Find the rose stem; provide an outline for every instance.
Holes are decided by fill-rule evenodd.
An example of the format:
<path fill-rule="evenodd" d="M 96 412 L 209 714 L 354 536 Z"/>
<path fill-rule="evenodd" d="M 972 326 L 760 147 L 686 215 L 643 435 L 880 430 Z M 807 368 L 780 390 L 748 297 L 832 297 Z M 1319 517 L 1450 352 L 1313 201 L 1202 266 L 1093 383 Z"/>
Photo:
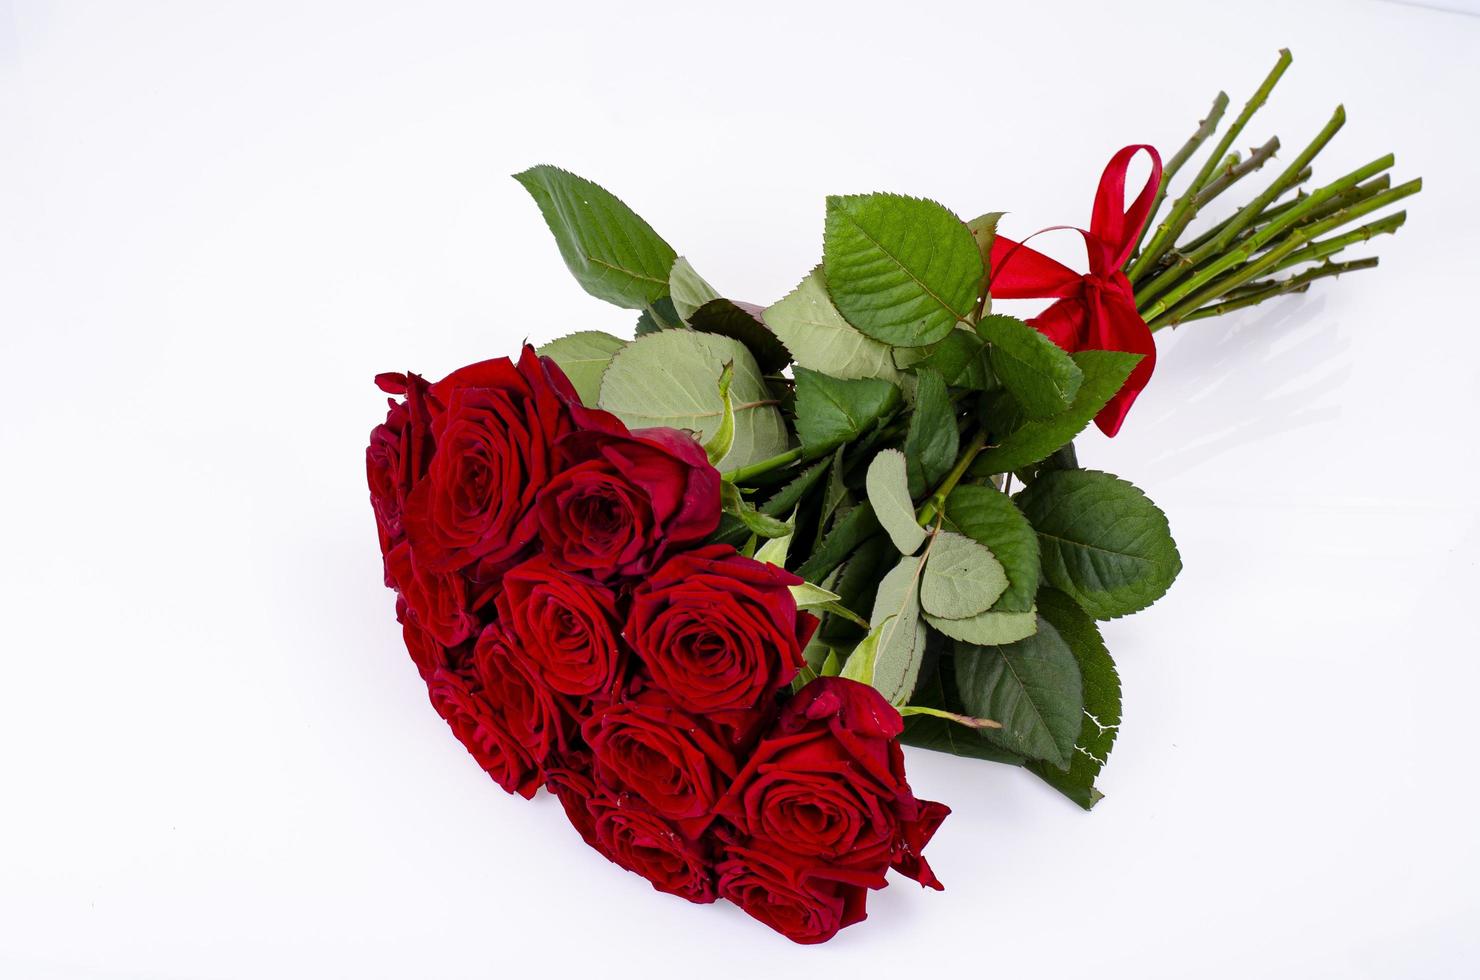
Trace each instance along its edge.
<path fill-rule="evenodd" d="M 1202 307 L 1179 321 L 1184 324 L 1195 320 L 1223 315 L 1238 309 L 1245 308 L 1282 295 L 1305 292 L 1315 280 L 1376 267 L 1379 263 L 1376 256 L 1344 263 L 1326 262 L 1316 268 L 1285 280 L 1250 283 L 1236 290 L 1231 298 L 1212 306 Z"/>
<path fill-rule="evenodd" d="M 986 445 L 986 430 L 979 430 L 970 441 L 957 460 L 954 466 L 934 492 L 922 505 L 917 513 L 917 522 L 926 527 L 943 509 L 946 499 L 965 474 L 972 462 Z"/>
<path fill-rule="evenodd" d="M 1207 116 L 1199 122 L 1197 130 L 1171 158 L 1164 166 L 1162 177 L 1145 224 L 1142 229 L 1135 251 L 1139 254 L 1141 246 L 1150 227 L 1165 198 L 1169 183 L 1186 162 L 1207 139 L 1214 134 L 1228 103 L 1228 97 L 1225 92 L 1219 91 Z"/>

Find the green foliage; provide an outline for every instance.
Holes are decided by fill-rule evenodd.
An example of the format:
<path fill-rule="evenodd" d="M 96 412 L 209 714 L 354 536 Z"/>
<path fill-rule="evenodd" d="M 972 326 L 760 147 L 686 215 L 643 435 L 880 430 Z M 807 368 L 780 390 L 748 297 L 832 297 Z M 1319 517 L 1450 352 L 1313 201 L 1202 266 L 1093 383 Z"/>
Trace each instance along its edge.
<path fill-rule="evenodd" d="M 1117 671 L 1095 623 L 1065 595 L 1052 589 L 1044 589 L 1039 596 L 1039 607 L 1045 619 L 1053 625 L 1072 651 L 1080 668 L 1084 700 L 1084 716 L 1068 770 L 1064 771 L 1038 761 L 1029 762 L 1026 767 L 1087 811 L 1103 796 L 1094 784 L 1114 745 L 1121 720 L 1121 687 Z"/>
<path fill-rule="evenodd" d="M 722 298 L 717 298 L 707 302 L 693 311 L 687 319 L 693 330 L 729 337 L 741 343 L 751 352 L 763 374 L 777 374 L 791 362 L 791 355 L 785 346 L 769 329 L 760 318 L 759 308 Z"/>
<path fill-rule="evenodd" d="M 794 370 L 796 394 L 796 432 L 805 449 L 831 449 L 853 440 L 886 415 L 894 411 L 901 402 L 899 390 L 887 381 L 871 379 L 845 380 L 800 367 Z"/>
<path fill-rule="evenodd" d="M 981 454 L 971 468 L 972 474 L 987 475 L 1015 471 L 1045 458 L 1077 436 L 1120 389 L 1142 355 L 1119 352 L 1085 350 L 1071 356 L 1085 376 L 1070 407 L 1063 412 L 1044 419 L 1028 421 L 999 440 L 996 445 Z"/>
<path fill-rule="evenodd" d="M 555 339 L 539 348 L 538 353 L 555 361 L 570 380 L 583 404 L 591 408 L 597 404 L 602 378 L 615 353 L 625 347 L 627 342 L 600 331 L 581 331 Z"/>
<path fill-rule="evenodd" d="M 868 468 L 865 487 L 875 515 L 901 553 L 909 556 L 919 550 L 927 535 L 918 522 L 908 486 L 905 456 L 897 450 L 884 450 L 876 455 Z"/>
<path fill-rule="evenodd" d="M 1181 561 L 1164 514 L 1135 486 L 1109 474 L 1090 470 L 1060 470 L 1043 473 L 1015 498 L 1036 531 L 1040 542 L 1043 580 L 1068 595 L 1095 619 L 1110 619 L 1142 609 L 1163 596 L 1181 569 Z"/>
<path fill-rule="evenodd" d="M 735 419 L 734 441 L 724 467 L 732 470 L 779 454 L 787 449 L 789 440 L 785 424 L 753 358 L 742 344 L 727 338 L 686 330 L 665 330 L 637 339 L 615 355 L 603 378 L 599 404 L 633 428 L 664 426 L 693 430 L 702 441 L 712 437 L 723 423 L 725 407 L 717 384 L 727 362 L 733 365 L 734 374 L 730 392 Z"/>
<path fill-rule="evenodd" d="M 701 277 L 685 257 L 679 256 L 673 263 L 669 276 L 669 289 L 670 297 L 677 315 L 686 323 L 696 310 L 712 300 L 720 298 L 720 294 Z"/>
<path fill-rule="evenodd" d="M 582 287 L 592 295 L 624 308 L 641 309 L 668 295 L 670 272 L 677 254 L 643 219 L 617 198 L 594 183 L 556 167 L 542 165 L 514 175 L 535 200 L 555 238 L 564 261 Z"/>
<path fill-rule="evenodd" d="M 1041 760 L 1067 770 L 1081 725 L 1083 710 L 1083 691 L 1078 664 L 1072 651 L 1055 628 L 1044 620 L 1033 635 L 1015 643 L 998 646 L 957 645 L 955 656 L 956 680 L 962 704 L 971 715 L 997 720 L 1002 728 L 983 730 L 983 737 L 1000 747 L 1028 758 Z"/>
<path fill-rule="evenodd" d="M 824 273 L 833 302 L 850 324 L 869 336 L 894 346 L 915 347 L 938 342 L 973 311 L 984 269 L 972 234 L 956 215 L 935 202 L 891 194 L 829 197 L 824 242 Z"/>
<path fill-rule="evenodd" d="M 1084 373 L 1069 355 L 1045 335 L 1017 318 L 1002 315 L 984 317 L 977 325 L 976 330 L 989 344 L 989 360 L 995 375 L 1014 396 L 1029 417 L 1037 419 L 1047 418 L 1068 410 L 1084 379 Z"/>
<path fill-rule="evenodd" d="M 1009 497 L 991 486 L 966 485 L 957 487 L 946 500 L 945 517 L 961 533 L 985 546 L 1003 566 L 1009 585 L 993 606 L 994 612 L 1023 613 L 1031 610 L 1038 590 L 1040 574 L 1039 546 L 1037 536 L 1031 524 Z"/>
<path fill-rule="evenodd" d="M 955 463 L 959 448 L 959 437 L 954 408 L 940 372 L 922 366 L 916 370 L 917 381 L 915 399 L 904 448 L 907 465 L 909 493 L 919 498 L 938 484 Z"/>
<path fill-rule="evenodd" d="M 737 519 L 751 533 L 762 538 L 778 538 L 790 536 L 793 529 L 791 524 L 756 510 L 742 495 L 738 488 L 731 483 L 725 481 L 721 486 L 721 504 L 724 513 Z"/>
<path fill-rule="evenodd" d="M 870 619 L 871 634 L 878 633 L 870 682 L 893 705 L 903 704 L 914 689 L 925 648 L 924 626 L 919 620 L 921 567 L 925 559 L 905 556 L 880 582 Z"/>
<path fill-rule="evenodd" d="M 797 366 L 823 372 L 840 379 L 875 378 L 894 380 L 898 378 L 889 346 L 863 334 L 846 321 L 833 304 L 819 266 L 813 270 L 792 292 L 765 310 L 762 316 L 765 323 L 789 350 Z"/>
<path fill-rule="evenodd" d="M 959 620 L 975 616 L 988 610 L 1007 588 L 1008 580 L 1004 569 L 989 549 L 972 539 L 949 531 L 941 531 L 936 534 L 923 575 L 920 591 L 920 601 L 925 611 L 942 619 Z"/>
<path fill-rule="evenodd" d="M 1030 636 L 1037 630 L 1038 618 L 1034 609 L 1024 612 L 1002 612 L 990 610 L 967 618 L 951 619 L 928 613 L 923 615 L 928 624 L 943 635 L 959 641 L 980 645 L 998 645 L 1015 642 Z"/>

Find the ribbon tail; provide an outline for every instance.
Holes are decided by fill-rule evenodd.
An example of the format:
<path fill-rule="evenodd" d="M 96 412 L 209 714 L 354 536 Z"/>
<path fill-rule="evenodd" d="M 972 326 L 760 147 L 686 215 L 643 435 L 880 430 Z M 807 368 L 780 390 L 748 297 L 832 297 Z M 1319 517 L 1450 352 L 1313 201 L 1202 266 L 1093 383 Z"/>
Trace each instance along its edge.
<path fill-rule="evenodd" d="M 1099 307 L 1090 314 L 1091 328 L 1090 342 L 1084 346 L 1092 349 L 1117 350 L 1144 355 L 1120 390 L 1095 417 L 1096 424 L 1109 438 L 1116 435 L 1131 407 L 1152 376 L 1156 360 L 1156 349 L 1152 332 L 1137 310 L 1133 298 L 1117 292 L 1091 298 Z"/>

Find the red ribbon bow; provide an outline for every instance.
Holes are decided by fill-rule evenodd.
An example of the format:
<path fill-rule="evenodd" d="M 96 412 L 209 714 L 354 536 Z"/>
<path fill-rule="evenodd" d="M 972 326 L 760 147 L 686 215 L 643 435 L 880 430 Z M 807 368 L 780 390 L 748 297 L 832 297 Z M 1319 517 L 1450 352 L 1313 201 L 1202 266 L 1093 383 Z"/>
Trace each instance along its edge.
<path fill-rule="evenodd" d="M 990 294 L 998 298 L 1055 298 L 1059 301 L 1028 322 L 1070 354 L 1080 350 L 1126 351 L 1145 355 L 1120 390 L 1095 417 L 1098 427 L 1109 436 L 1115 435 L 1139 392 L 1146 386 L 1155 365 L 1155 346 L 1151 331 L 1137 309 L 1132 286 L 1121 269 L 1135 247 L 1148 216 L 1163 170 L 1158 152 L 1150 145 L 1131 145 L 1118 151 L 1106 166 L 1096 194 L 1090 230 L 1078 229 L 1085 241 L 1090 271 L 1082 275 L 1019 242 L 997 236 L 992 249 Z M 1142 149 L 1149 154 L 1153 166 L 1145 187 L 1127 210 L 1124 205 L 1126 172 L 1131 159 Z"/>

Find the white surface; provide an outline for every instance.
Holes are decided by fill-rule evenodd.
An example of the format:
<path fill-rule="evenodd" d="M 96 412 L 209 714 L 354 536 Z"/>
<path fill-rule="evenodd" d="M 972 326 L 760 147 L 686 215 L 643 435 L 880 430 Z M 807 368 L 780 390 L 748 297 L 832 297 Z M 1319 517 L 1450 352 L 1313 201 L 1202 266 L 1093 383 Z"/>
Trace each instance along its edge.
<path fill-rule="evenodd" d="M 1006 977 L 1459 977 L 1480 958 L 1474 707 L 1480 683 L 1475 435 L 1480 339 L 1473 297 L 1480 243 L 1473 97 L 1480 88 L 1480 19 L 1392 4 L 1084 4 L 841 4 L 747 4 L 541 5 L 12 4 L 0 21 L 0 361 L 8 375 L 0 425 L 0 619 L 0 973 L 8 977 L 356 977 L 898 975 L 909 968 Z M 1088 439 L 1082 456 L 1143 486 L 1170 514 L 1187 569 L 1163 604 L 1105 630 L 1125 680 L 1127 719 L 1094 814 L 1083 814 L 1022 772 L 915 751 L 908 760 L 916 790 L 955 808 L 929 853 L 949 890 L 927 894 L 904 880 L 871 899 L 871 920 L 820 949 L 794 948 L 726 906 L 696 908 L 654 892 L 584 849 L 547 796 L 530 805 L 505 796 L 471 763 L 427 705 L 382 589 L 361 459 L 367 431 L 384 410 L 372 374 L 411 367 L 431 375 L 575 329 L 628 330 L 631 317 L 585 296 L 567 275 L 532 203 L 507 173 L 556 161 L 621 193 L 722 290 L 764 302 L 784 294 L 818 258 L 825 193 L 888 189 L 934 196 L 964 214 L 1010 207 L 1012 230 L 1085 220 L 1105 158 L 1128 141 L 1178 145 L 1220 85 L 1241 102 L 1284 43 L 1297 61 L 1243 144 L 1280 132 L 1291 154 L 1342 99 L 1352 120 L 1320 162 L 1329 177 L 1394 148 L 1402 175 L 1428 179 L 1402 235 L 1380 241 L 1383 268 L 1226 321 L 1197 323 L 1164 343 L 1157 376 L 1118 440 Z"/>

